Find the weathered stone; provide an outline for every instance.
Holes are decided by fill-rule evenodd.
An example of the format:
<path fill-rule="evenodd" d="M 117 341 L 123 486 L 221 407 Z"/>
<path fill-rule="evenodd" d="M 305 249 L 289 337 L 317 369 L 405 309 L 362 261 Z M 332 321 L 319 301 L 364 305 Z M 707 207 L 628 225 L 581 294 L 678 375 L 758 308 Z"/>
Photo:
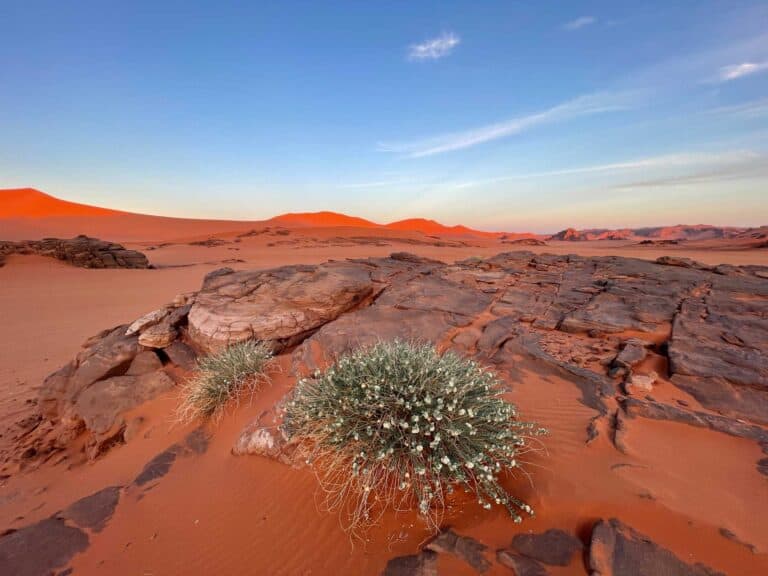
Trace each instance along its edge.
<path fill-rule="evenodd" d="M 0 259 L 9 254 L 34 254 L 52 257 L 76 266 L 87 268 L 149 268 L 149 263 L 145 255 L 137 251 L 125 249 L 122 245 L 81 235 L 71 239 L 48 238 L 41 240 L 32 240 L 16 242 L 0 241 Z"/>
<path fill-rule="evenodd" d="M 748 277 L 740 278 L 713 276 L 723 280 L 713 283 L 708 290 L 683 302 L 674 321 L 669 350 L 671 382 L 693 396 L 705 407 L 736 417 L 746 418 L 764 424 L 768 423 L 768 283 Z"/>
<path fill-rule="evenodd" d="M 139 474 L 134 480 L 133 484 L 137 486 L 142 486 L 160 478 L 164 476 L 169 472 L 179 453 L 178 445 L 174 445 L 158 454 L 151 460 L 147 463 Z"/>
<path fill-rule="evenodd" d="M 389 560 L 381 576 L 437 576 L 437 554 L 426 549 L 418 554 L 398 557 Z"/>
<path fill-rule="evenodd" d="M 583 549 L 583 544 L 578 538 L 566 532 L 556 529 L 552 529 L 540 534 L 517 534 L 512 541 L 512 545 L 517 551 L 526 556 L 550 565 L 567 566 L 575 555 Z"/>
<path fill-rule="evenodd" d="M 284 436 L 277 427 L 265 427 L 260 424 L 260 419 L 256 419 L 247 425 L 243 430 L 237 440 L 232 450 L 233 455 L 260 455 L 290 464 L 293 463 L 290 453 L 290 448 Z"/>
<path fill-rule="evenodd" d="M 674 266 L 686 268 L 692 268 L 702 270 L 710 270 L 711 267 L 689 258 L 670 256 L 662 256 L 656 259 L 657 264 L 668 266 Z"/>
<path fill-rule="evenodd" d="M 66 519 L 80 527 L 97 532 L 102 531 L 112 516 L 119 501 L 121 486 L 112 486 L 103 489 L 93 494 L 75 502 L 58 514 L 59 517 Z"/>
<path fill-rule="evenodd" d="M 187 345 L 182 342 L 177 340 L 163 349 L 165 353 L 173 364 L 180 367 L 185 370 L 190 371 L 195 370 L 197 362 L 197 357 L 194 351 Z"/>
<path fill-rule="evenodd" d="M 621 576 L 633 574 L 645 574 L 657 576 L 724 576 L 700 564 L 691 565 L 683 562 L 673 554 L 618 520 L 600 520 L 593 529 L 589 560 L 591 576 Z"/>
<path fill-rule="evenodd" d="M 64 567 L 76 554 L 87 549 L 89 542 L 87 534 L 79 529 L 65 524 L 64 520 L 56 518 L 48 518 L 0 537 L 0 574 L 18 576 L 39 576 L 53 573 L 56 569 Z"/>
<path fill-rule="evenodd" d="M 485 558 L 484 553 L 487 547 L 478 541 L 471 538 L 459 535 L 451 530 L 447 530 L 442 532 L 424 546 L 426 549 L 441 553 L 449 553 L 463 560 L 478 572 L 483 573 L 489 569 L 492 564 Z"/>
<path fill-rule="evenodd" d="M 291 341 L 316 329 L 358 305 L 378 291 L 365 267 L 342 263 L 333 263 L 322 266 L 291 266 L 263 272 L 239 272 L 207 279 L 203 290 L 198 294 L 189 314 L 189 334 L 195 344 L 208 351 L 215 350 L 235 342 L 250 339 L 272 342 L 277 345 Z"/>
<path fill-rule="evenodd" d="M 138 354 L 131 363 L 125 375 L 140 375 L 162 369 L 162 362 L 156 353 L 152 351 L 143 351 Z"/>
<path fill-rule="evenodd" d="M 43 415 L 61 425 L 77 421 L 79 411 L 73 408 L 84 391 L 103 381 L 154 374 L 151 355 L 134 360 L 144 345 L 164 348 L 157 357 L 186 370 L 194 369 L 194 350 L 209 352 L 230 343 L 253 338 L 268 341 L 278 352 L 294 345 L 293 368 L 300 375 L 321 368 L 351 349 L 396 338 L 447 345 L 513 374 L 520 354 L 533 360 L 544 374 L 550 369 L 580 388 L 584 404 L 604 415 L 609 411 L 605 399 L 617 395 L 617 384 L 607 376 L 626 374 L 625 391 L 646 394 L 653 375 L 629 374 L 653 347 L 670 356 L 670 382 L 695 397 L 704 406 L 735 422 L 739 419 L 768 424 L 768 283 L 756 275 L 761 267 L 738 267 L 727 274 L 616 257 L 590 258 L 512 251 L 485 259 L 473 258 L 451 265 L 410 255 L 286 267 L 263 271 L 222 270 L 207 276 L 201 291 L 176 300 L 161 313 L 135 324 L 137 332 L 126 337 L 127 325 L 91 337 L 78 357 L 46 380 L 41 393 Z M 105 405 L 129 405 L 114 400 L 114 388 L 127 387 L 128 380 L 99 385 L 84 397 L 105 393 Z M 648 338 L 627 338 L 621 351 L 616 350 L 620 338 L 606 335 L 625 331 L 646 332 Z M 669 342 L 657 341 L 673 325 Z M 105 419 L 119 425 L 119 413 Z"/>
<path fill-rule="evenodd" d="M 117 376 L 96 382 L 81 393 L 73 407 L 74 413 L 83 420 L 90 431 L 99 434 L 107 432 L 115 423 L 118 416 L 124 412 L 173 388 L 175 383 L 162 371 L 158 371 L 138 376 Z"/>
<path fill-rule="evenodd" d="M 647 393 L 653 391 L 653 385 L 658 378 L 658 374 L 653 371 L 646 375 L 631 373 L 624 383 L 624 388 L 626 393 L 631 395 Z"/>
<path fill-rule="evenodd" d="M 548 576 L 549 573 L 541 563 L 531 558 L 516 554 L 507 550 L 501 550 L 497 552 L 497 559 L 499 563 L 513 570 L 516 576 Z"/>
<path fill-rule="evenodd" d="M 146 347 L 162 349 L 168 346 L 175 340 L 178 335 L 178 330 L 165 322 L 161 322 L 146 329 L 141 333 L 138 340 L 139 344 Z"/>
<path fill-rule="evenodd" d="M 130 336 L 136 334 L 149 327 L 158 323 L 170 313 L 170 309 L 166 308 L 162 308 L 157 310 L 152 311 L 131 323 L 125 332 L 126 336 Z"/>
<path fill-rule="evenodd" d="M 645 347 L 632 343 L 627 343 L 614 360 L 615 365 L 631 368 L 643 361 L 647 355 L 647 351 Z"/>
<path fill-rule="evenodd" d="M 67 366 L 45 379 L 40 394 L 40 402 L 44 416 L 51 418 L 64 414 L 68 406 L 75 402 L 80 393 L 95 382 L 116 375 L 125 373 L 139 350 L 136 336 L 125 336 L 125 326 L 119 326 L 93 341 Z"/>

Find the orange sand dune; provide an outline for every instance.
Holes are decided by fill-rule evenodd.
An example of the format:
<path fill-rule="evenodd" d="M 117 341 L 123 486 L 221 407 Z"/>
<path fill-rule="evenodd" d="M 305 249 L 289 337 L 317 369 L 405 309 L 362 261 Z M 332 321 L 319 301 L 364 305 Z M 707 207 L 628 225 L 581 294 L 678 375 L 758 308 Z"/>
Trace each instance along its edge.
<path fill-rule="evenodd" d="M 267 222 L 288 226 L 327 227 L 333 227 L 342 226 L 368 228 L 369 227 L 378 227 L 379 225 L 365 219 L 329 211 L 323 211 L 311 213 L 287 213 L 272 218 Z"/>
<path fill-rule="evenodd" d="M 467 235 L 472 236 L 495 237 L 501 236 L 503 233 L 477 231 L 461 225 L 453 226 L 446 226 L 436 221 L 422 218 L 411 218 L 390 223 L 385 226 L 388 228 L 398 230 L 420 231 L 426 234 L 443 235 Z M 523 233 L 521 234 L 509 234 L 508 236 L 518 237 L 527 236 L 534 236 L 533 234 Z"/>
<path fill-rule="evenodd" d="M 328 211 L 309 213 L 287 213 L 262 221 L 244 221 L 176 218 L 131 213 L 73 203 L 56 198 L 31 188 L 0 190 L 0 239 L 7 240 L 36 239 L 47 236 L 66 237 L 83 234 L 119 241 L 165 241 L 247 231 L 255 227 L 278 226 L 291 228 L 342 227 L 365 229 L 387 229 L 432 235 L 489 238 L 501 237 L 504 233 L 494 233 L 475 230 L 462 226 L 446 226 L 432 220 L 414 218 L 383 225 L 361 218 Z M 530 233 L 506 234 L 507 238 L 534 237 Z"/>
<path fill-rule="evenodd" d="M 58 199 L 32 188 L 12 189 L 0 190 L 0 219 L 13 218 L 34 218 L 58 216 L 96 216 L 122 214 L 118 211 L 76 203 Z"/>

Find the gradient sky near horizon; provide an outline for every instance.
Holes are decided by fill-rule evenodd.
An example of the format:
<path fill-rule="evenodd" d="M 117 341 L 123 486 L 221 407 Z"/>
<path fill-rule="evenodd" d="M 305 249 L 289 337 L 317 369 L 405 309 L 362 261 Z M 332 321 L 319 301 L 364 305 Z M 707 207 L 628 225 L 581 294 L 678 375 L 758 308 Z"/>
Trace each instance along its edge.
<path fill-rule="evenodd" d="M 258 219 L 289 211 L 333 210 L 384 222 L 416 215 L 485 229 L 548 232 L 568 227 L 614 227 L 692 223 L 768 225 L 768 5 L 765 1 L 439 2 L 135 2 L 3 0 L 0 4 L 0 188 L 30 186 L 69 200 L 140 212 L 177 216 Z"/>

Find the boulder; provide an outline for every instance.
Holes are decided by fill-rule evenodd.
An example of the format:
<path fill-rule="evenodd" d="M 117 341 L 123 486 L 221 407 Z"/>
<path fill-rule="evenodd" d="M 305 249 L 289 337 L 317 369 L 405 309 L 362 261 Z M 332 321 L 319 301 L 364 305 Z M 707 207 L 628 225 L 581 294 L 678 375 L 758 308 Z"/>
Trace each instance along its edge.
<path fill-rule="evenodd" d="M 267 457 L 288 464 L 294 464 L 291 455 L 290 446 L 278 427 L 274 426 L 270 427 L 261 425 L 261 418 L 257 418 L 245 427 L 238 438 L 232 450 L 233 455 L 257 455 Z"/>
<path fill-rule="evenodd" d="M 271 342 L 279 348 L 335 319 L 372 296 L 379 290 L 372 280 L 369 271 L 363 266 L 340 263 L 321 266 L 290 266 L 262 272 L 238 272 L 207 278 L 203 289 L 197 296 L 189 314 L 189 335 L 193 342 L 203 350 L 212 351 L 243 340 L 252 339 Z"/>
<path fill-rule="evenodd" d="M 653 371 L 645 375 L 631 373 L 624 382 L 624 389 L 627 394 L 634 395 L 646 394 L 653 390 L 653 385 L 658 378 L 658 374 Z"/>
<path fill-rule="evenodd" d="M 75 402 L 80 393 L 95 382 L 116 375 L 125 373 L 139 351 L 138 339 L 135 335 L 125 336 L 126 326 L 124 325 L 104 332 L 86 342 L 85 347 L 72 362 L 45 379 L 40 394 L 40 403 L 44 416 L 51 418 L 65 414 L 67 407 Z"/>
<path fill-rule="evenodd" d="M 642 362 L 647 357 L 647 351 L 646 347 L 633 343 L 627 343 L 615 359 L 613 363 L 614 367 L 618 367 L 628 369 L 633 367 Z"/>

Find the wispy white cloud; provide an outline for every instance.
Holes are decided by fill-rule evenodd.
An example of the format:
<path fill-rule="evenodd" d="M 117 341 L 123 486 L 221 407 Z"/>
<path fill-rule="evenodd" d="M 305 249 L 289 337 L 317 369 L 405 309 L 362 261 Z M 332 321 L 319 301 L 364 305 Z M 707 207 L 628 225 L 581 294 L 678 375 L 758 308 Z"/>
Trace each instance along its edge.
<path fill-rule="evenodd" d="M 768 71 L 768 61 L 761 62 L 747 62 L 721 67 L 719 74 L 719 80 L 722 82 L 727 82 L 758 73 Z"/>
<path fill-rule="evenodd" d="M 754 154 L 739 161 L 731 162 L 714 162 L 709 165 L 696 165 L 694 169 L 682 174 L 672 174 L 614 185 L 612 189 L 623 190 L 629 190 L 649 188 L 661 188 L 671 186 L 684 186 L 768 177 L 768 156 L 764 154 Z"/>
<path fill-rule="evenodd" d="M 734 169 L 743 173 L 763 164 L 768 165 L 768 155 L 748 150 L 735 150 L 715 153 L 709 153 L 687 152 L 647 157 L 620 162 L 539 172 L 515 174 L 485 179 L 454 183 L 453 188 L 469 188 L 493 184 L 508 181 L 526 180 L 550 177 L 586 174 L 614 173 L 619 174 L 643 170 L 667 170 L 708 167 L 716 173 Z"/>
<path fill-rule="evenodd" d="M 733 105 L 717 107 L 709 110 L 709 114 L 735 116 L 749 118 L 754 118 L 768 115 L 768 98 L 764 98 Z"/>
<path fill-rule="evenodd" d="M 417 61 L 436 60 L 448 56 L 461 41 L 460 37 L 452 32 L 443 32 L 440 36 L 427 40 L 422 43 L 410 45 L 408 51 L 408 59 L 412 61 Z"/>
<path fill-rule="evenodd" d="M 582 16 L 566 23 L 562 26 L 565 30 L 572 31 L 580 29 L 593 24 L 597 22 L 597 18 L 590 16 Z"/>
<path fill-rule="evenodd" d="M 628 93 L 597 93 L 579 97 L 564 103 L 536 113 L 465 131 L 446 134 L 417 141 L 394 143 L 379 143 L 378 147 L 380 151 L 404 154 L 412 158 L 424 157 L 467 148 L 491 141 L 517 134 L 539 125 L 563 121 L 576 117 L 626 109 L 632 106 L 632 95 Z"/>

